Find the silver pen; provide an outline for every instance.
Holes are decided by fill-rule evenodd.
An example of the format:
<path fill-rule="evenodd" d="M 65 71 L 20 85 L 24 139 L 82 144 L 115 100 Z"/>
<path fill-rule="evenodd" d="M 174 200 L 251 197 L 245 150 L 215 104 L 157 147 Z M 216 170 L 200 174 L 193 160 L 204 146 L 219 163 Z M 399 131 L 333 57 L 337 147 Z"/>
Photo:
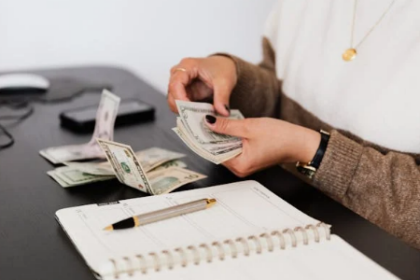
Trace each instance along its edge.
<path fill-rule="evenodd" d="M 135 216 L 119 221 L 104 228 L 104 230 L 110 231 L 114 230 L 131 228 L 155 222 L 167 219 L 194 212 L 206 209 L 212 206 L 216 203 L 216 199 L 210 198 L 212 199 L 202 199 L 182 204 L 159 210 Z"/>

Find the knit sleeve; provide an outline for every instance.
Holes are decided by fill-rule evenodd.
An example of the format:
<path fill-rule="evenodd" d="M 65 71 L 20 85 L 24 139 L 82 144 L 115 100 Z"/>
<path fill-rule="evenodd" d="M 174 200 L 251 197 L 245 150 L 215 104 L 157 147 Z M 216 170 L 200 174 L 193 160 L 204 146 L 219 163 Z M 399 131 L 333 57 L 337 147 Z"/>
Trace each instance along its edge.
<path fill-rule="evenodd" d="M 268 39 L 264 37 L 263 42 L 263 61 L 257 65 L 249 63 L 235 56 L 229 54 L 219 53 L 214 55 L 221 55 L 229 57 L 235 62 L 236 66 L 238 79 L 235 87 L 232 92 L 230 100 L 230 107 L 234 109 L 238 109 L 247 117 L 278 117 L 280 97 L 280 81 L 277 79 L 275 71 L 275 55 Z"/>
<path fill-rule="evenodd" d="M 333 130 L 323 159 L 314 179 L 315 186 L 355 212 L 415 247 L 420 249 L 420 168 L 414 157 L 403 153 L 391 152 L 384 154 L 373 148 L 359 144 L 343 135 L 337 131 Z"/>

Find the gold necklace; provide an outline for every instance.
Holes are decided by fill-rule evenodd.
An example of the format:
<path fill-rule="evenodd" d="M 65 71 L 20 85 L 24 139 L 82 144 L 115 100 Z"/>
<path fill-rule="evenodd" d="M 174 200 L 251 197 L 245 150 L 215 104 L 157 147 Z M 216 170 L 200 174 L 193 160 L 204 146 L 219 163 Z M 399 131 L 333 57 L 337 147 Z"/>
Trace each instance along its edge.
<path fill-rule="evenodd" d="M 382 15 L 378 20 L 370 29 L 367 33 L 362 39 L 356 46 L 353 46 L 354 30 L 356 15 L 357 6 L 358 0 L 354 0 L 354 7 L 353 18 L 351 35 L 350 46 L 342 55 L 342 59 L 345 61 L 351 61 L 355 59 L 357 55 L 357 49 L 365 40 L 379 24 L 391 8 L 396 1 L 397 0 L 393 0 Z"/>

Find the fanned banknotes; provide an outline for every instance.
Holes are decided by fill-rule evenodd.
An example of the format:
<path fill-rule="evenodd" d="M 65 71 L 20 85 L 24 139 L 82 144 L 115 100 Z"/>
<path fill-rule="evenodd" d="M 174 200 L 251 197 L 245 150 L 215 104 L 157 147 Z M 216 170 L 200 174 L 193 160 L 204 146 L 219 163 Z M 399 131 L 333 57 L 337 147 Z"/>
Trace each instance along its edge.
<path fill-rule="evenodd" d="M 155 195 L 169 192 L 185 184 L 205 178 L 206 176 L 195 172 L 177 167 L 170 167 L 167 169 L 151 171 L 147 173 L 146 169 L 142 166 L 141 162 L 129 145 L 108 141 L 101 139 L 97 139 L 98 143 L 105 153 L 108 160 L 117 178 L 121 183 L 141 191 Z M 154 161 L 149 158 L 149 162 Z"/>
<path fill-rule="evenodd" d="M 97 171 L 99 163 L 80 163 L 83 165 L 80 166 L 76 163 L 71 162 L 68 166 L 59 167 L 53 170 L 47 172 L 47 174 L 63 187 L 66 188 L 78 186 L 92 183 L 101 181 L 110 180 L 116 178 L 111 166 L 110 167 L 112 175 L 105 175 L 91 174 L 94 173 L 98 173 Z M 182 168 L 186 168 L 187 166 L 185 163 L 179 160 L 173 160 L 162 164 L 157 167 L 146 173 L 147 174 L 157 171 L 169 169 L 173 167 Z M 169 174 L 170 170 L 166 173 Z"/>
<path fill-rule="evenodd" d="M 141 188 L 137 185 L 142 184 L 142 180 L 137 180 L 140 176 L 136 173 L 131 180 L 122 180 L 123 183 L 129 182 L 132 187 L 139 190 L 154 194 L 160 194 L 169 192 L 188 183 L 207 177 L 203 175 L 184 168 L 188 166 L 179 159 L 186 155 L 160 148 L 154 147 L 134 153 L 142 168 L 149 183 L 149 189 Z M 66 166 L 57 168 L 46 173 L 50 176 L 64 188 L 72 187 L 115 178 L 117 173 L 114 170 L 113 166 L 107 161 L 103 162 L 65 162 Z M 121 160 L 120 166 L 128 165 L 123 168 L 125 173 L 128 170 L 136 172 L 132 164 L 127 161 L 123 164 Z M 115 145 L 126 148 L 130 146 L 112 142 Z M 109 147 L 109 150 L 114 150 L 114 147 Z M 126 178 L 126 176 L 118 176 L 121 177 Z"/>
<path fill-rule="evenodd" d="M 90 141 L 86 144 L 61 146 L 57 147 L 52 147 L 41 150 L 40 154 L 45 158 L 54 164 L 70 161 L 97 158 L 102 158 L 106 157 L 96 141 L 97 138 L 109 140 L 113 141 L 114 125 L 118 111 L 120 100 L 120 98 L 107 90 L 103 90 L 99 106 L 97 111 L 95 127 L 93 135 Z"/>
<path fill-rule="evenodd" d="M 177 100 L 176 103 L 178 109 L 179 115 L 177 119 L 177 127 L 172 129 L 190 149 L 200 156 L 216 164 L 219 164 L 239 155 L 242 151 L 242 140 L 239 138 L 227 135 L 218 134 L 210 130 L 205 123 L 205 115 L 217 115 L 212 105 L 207 103 L 189 102 Z M 243 119 L 244 117 L 239 110 L 231 110 L 229 118 L 232 119 Z"/>
<path fill-rule="evenodd" d="M 101 175 L 101 176 L 89 174 L 72 167 L 67 166 L 63 166 L 47 172 L 47 174 L 51 177 L 64 188 L 77 186 L 95 182 L 114 179 L 116 177 L 113 175 Z"/>
<path fill-rule="evenodd" d="M 141 164 L 146 173 L 147 172 L 163 166 L 167 163 L 171 163 L 174 167 L 186 167 L 185 164 L 175 160 L 185 157 L 185 155 L 180 153 L 175 152 L 160 148 L 155 147 L 136 152 L 135 153 Z M 108 161 L 103 162 L 64 162 L 64 164 L 68 166 L 78 170 L 92 175 L 96 175 L 100 176 L 107 175 L 115 176 L 114 171 L 111 165 Z"/>

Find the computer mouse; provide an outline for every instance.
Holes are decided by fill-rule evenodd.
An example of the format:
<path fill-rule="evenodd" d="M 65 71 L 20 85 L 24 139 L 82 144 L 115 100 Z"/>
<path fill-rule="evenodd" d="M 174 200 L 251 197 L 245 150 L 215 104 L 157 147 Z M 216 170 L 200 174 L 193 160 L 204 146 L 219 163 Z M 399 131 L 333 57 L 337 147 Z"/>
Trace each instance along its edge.
<path fill-rule="evenodd" d="M 50 82 L 45 78 L 41 76 L 33 74 L 21 73 L 15 73 L 13 74 L 4 74 L 0 75 L 0 94 L 9 93 L 42 93 L 47 91 L 50 86 Z"/>

